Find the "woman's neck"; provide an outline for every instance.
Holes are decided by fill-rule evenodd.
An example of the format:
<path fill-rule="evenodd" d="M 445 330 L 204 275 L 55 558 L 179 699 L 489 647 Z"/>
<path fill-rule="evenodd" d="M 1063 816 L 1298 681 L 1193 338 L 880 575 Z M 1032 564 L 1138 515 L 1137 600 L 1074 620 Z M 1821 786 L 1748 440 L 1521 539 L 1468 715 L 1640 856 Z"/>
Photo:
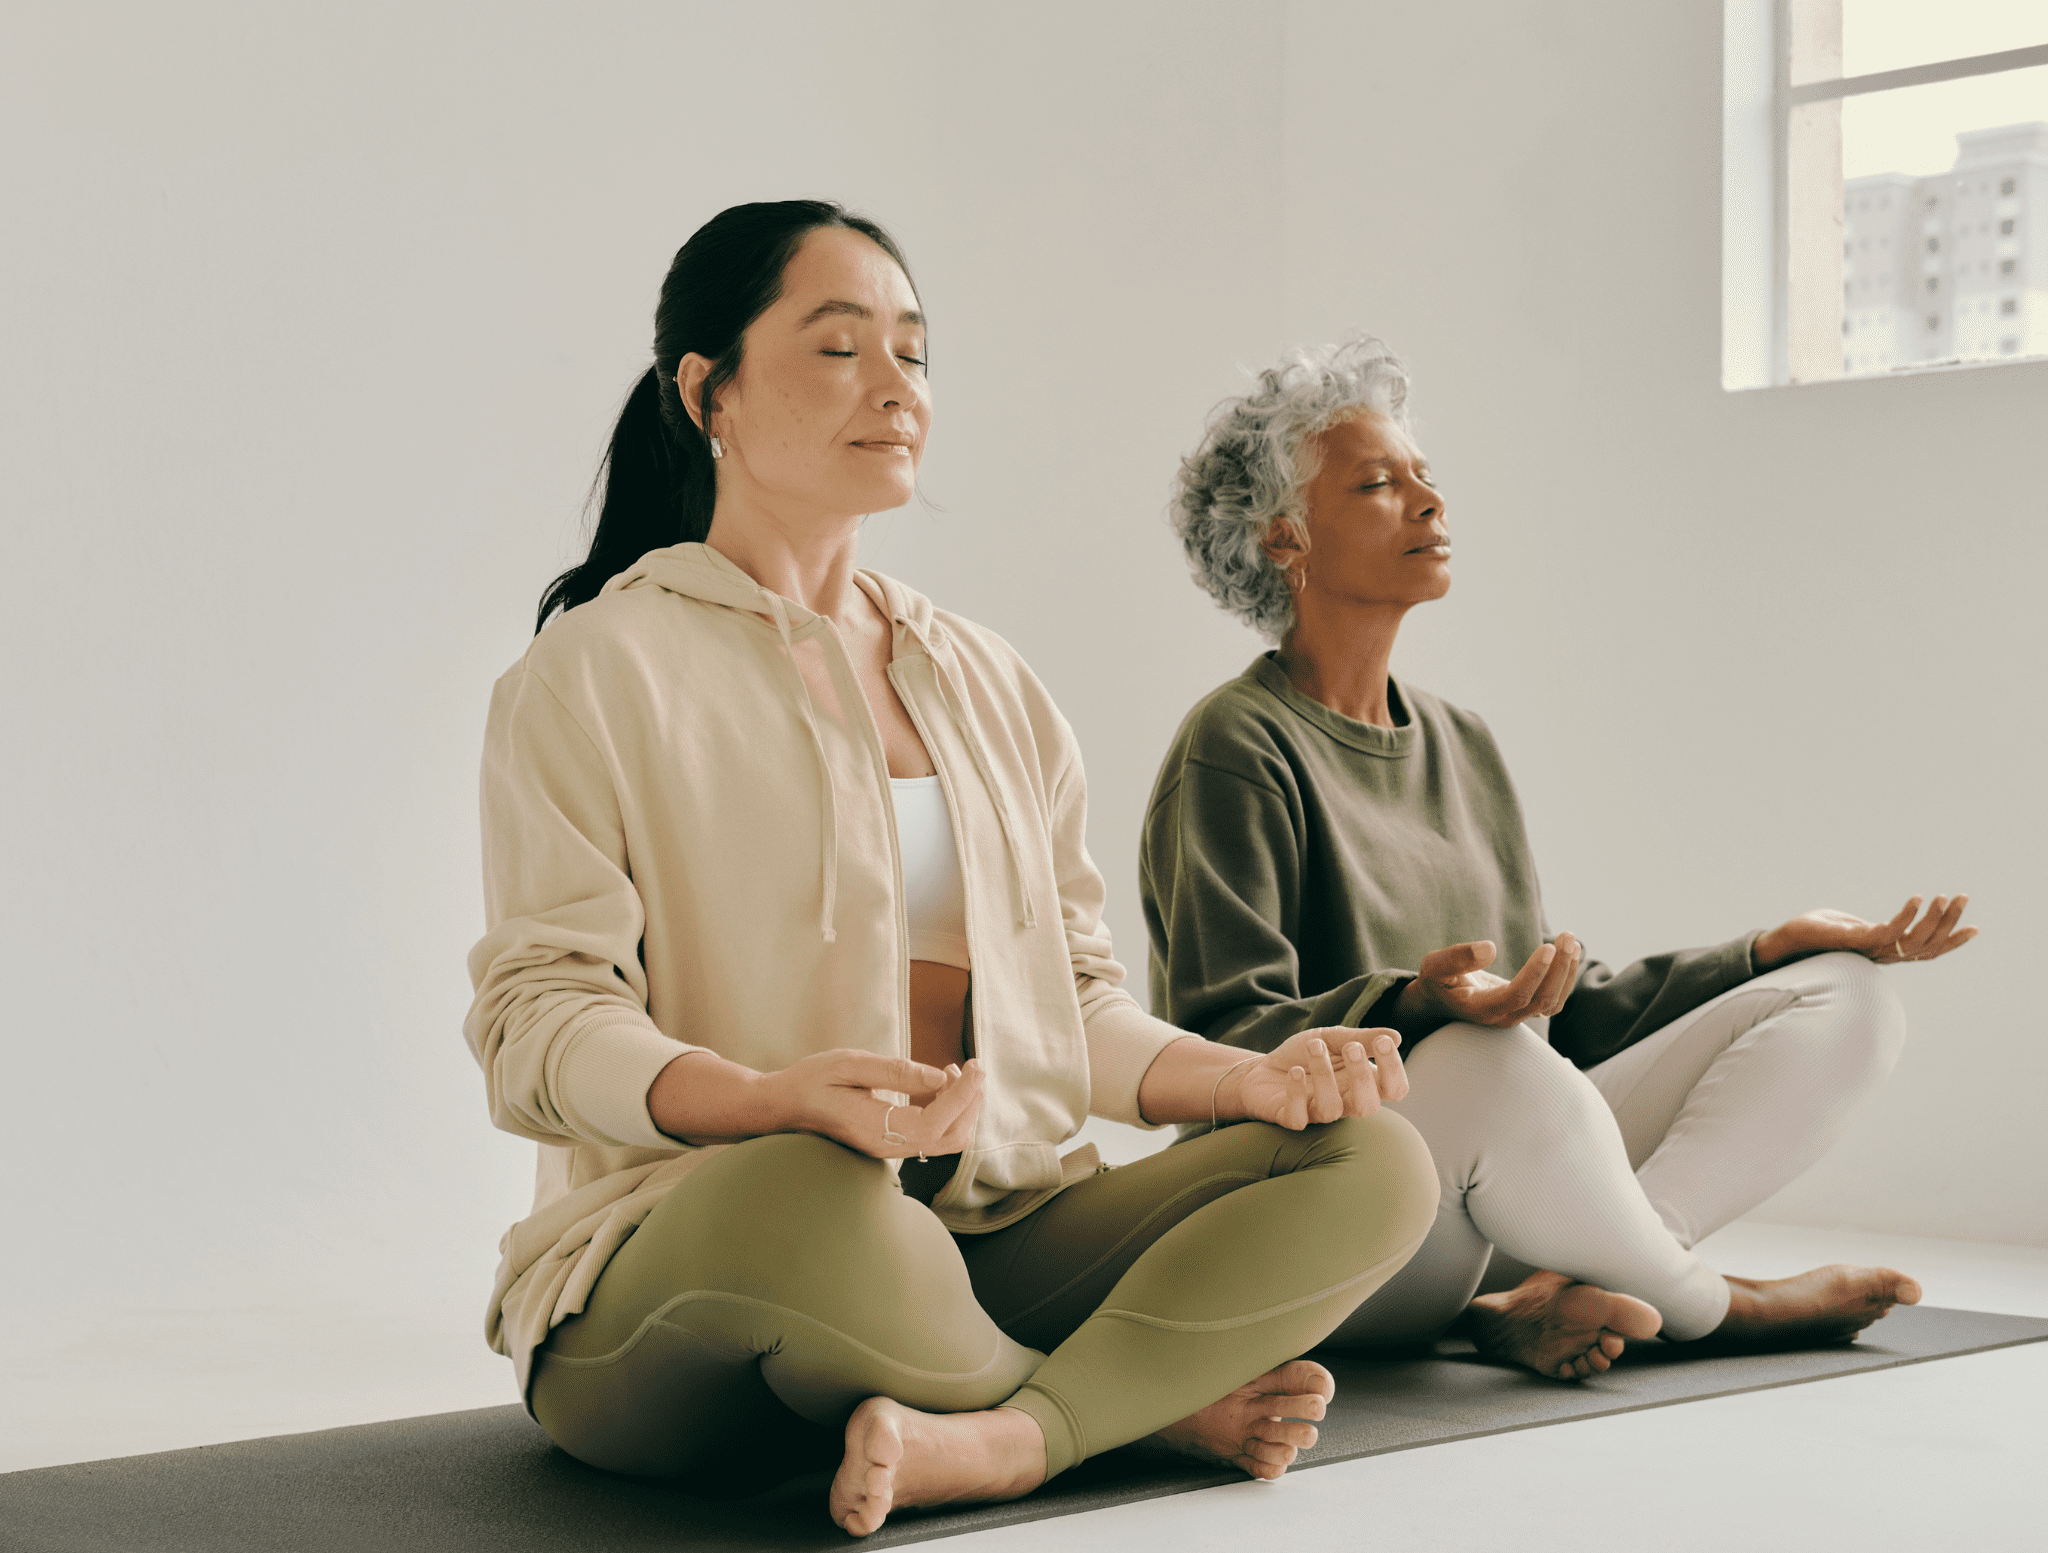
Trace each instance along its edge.
<path fill-rule="evenodd" d="M 857 515 L 834 522 L 796 525 L 764 512 L 735 513 L 721 500 L 704 542 L 746 572 L 756 583 L 817 613 L 843 622 L 849 609 L 867 608 L 854 581 L 861 516 Z"/>
<path fill-rule="evenodd" d="M 1407 606 L 1382 606 L 1333 612 L 1317 607 L 1318 601 L 1304 600 L 1298 619 L 1278 649 L 1277 662 L 1295 688 L 1324 706 L 1355 721 L 1391 728 L 1394 724 L 1388 698 L 1389 668 L 1393 646 Z"/>

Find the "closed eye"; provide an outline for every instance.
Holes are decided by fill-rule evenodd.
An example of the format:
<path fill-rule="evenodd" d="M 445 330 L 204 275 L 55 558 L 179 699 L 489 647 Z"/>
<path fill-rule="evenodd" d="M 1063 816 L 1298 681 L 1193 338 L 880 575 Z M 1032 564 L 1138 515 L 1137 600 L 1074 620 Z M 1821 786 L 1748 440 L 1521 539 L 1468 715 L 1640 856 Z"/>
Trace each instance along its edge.
<path fill-rule="evenodd" d="M 845 358 L 855 358 L 859 352 L 848 350 L 825 350 L 820 353 L 829 356 Z M 923 359 L 912 356 L 899 355 L 898 359 L 923 370 L 927 364 Z"/>

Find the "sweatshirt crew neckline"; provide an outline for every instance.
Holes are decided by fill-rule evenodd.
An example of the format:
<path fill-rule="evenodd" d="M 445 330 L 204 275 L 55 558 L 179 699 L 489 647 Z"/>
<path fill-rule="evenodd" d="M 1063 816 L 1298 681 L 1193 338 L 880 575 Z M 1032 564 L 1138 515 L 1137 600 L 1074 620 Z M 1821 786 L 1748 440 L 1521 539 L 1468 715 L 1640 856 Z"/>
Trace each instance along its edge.
<path fill-rule="evenodd" d="M 1260 655 L 1247 670 L 1248 676 L 1296 715 L 1349 748 L 1384 759 L 1406 759 L 1418 745 L 1417 721 L 1392 675 L 1388 678 L 1389 710 L 1404 721 L 1392 729 L 1352 719 L 1304 694 L 1295 686 L 1270 653 Z"/>

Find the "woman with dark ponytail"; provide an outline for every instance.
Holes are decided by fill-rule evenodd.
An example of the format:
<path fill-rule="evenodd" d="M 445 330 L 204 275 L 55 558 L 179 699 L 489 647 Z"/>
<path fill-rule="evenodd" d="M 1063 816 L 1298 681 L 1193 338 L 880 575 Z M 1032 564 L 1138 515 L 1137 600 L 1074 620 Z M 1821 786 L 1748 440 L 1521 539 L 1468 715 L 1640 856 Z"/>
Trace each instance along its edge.
<path fill-rule="evenodd" d="M 1092 1454 L 1139 1440 L 1276 1478 L 1313 1437 L 1333 1382 L 1301 1358 L 1402 1265 L 1431 1228 L 1439 1189 L 1426 1148 L 1385 1102 L 1407 1093 L 1392 1035 L 1371 1030 L 1304 1031 L 1269 1053 L 1243 1056 L 1152 1019 L 1122 990 L 1085 844 L 1085 784 L 1068 725 L 1007 643 L 853 561 L 863 517 L 909 500 L 931 423 L 923 313 L 901 253 L 880 227 L 824 201 L 791 201 L 725 210 L 678 252 L 657 308 L 654 363 L 630 394 L 605 460 L 603 504 L 588 557 L 546 589 L 534 643 L 494 690 L 482 776 L 488 931 L 469 959 L 477 995 L 465 1028 L 498 1125 L 541 1146 L 534 1211 L 506 1235 L 488 1329 L 537 1420 L 565 1450 L 599 1467 L 730 1494 L 838 1459 L 829 1511 L 847 1532 L 872 1533 L 894 1506 L 1015 1497 Z M 1237 1123 L 1115 1171 L 1065 1143 L 1090 1112 L 1140 1125 Z"/>
<path fill-rule="evenodd" d="M 717 495 L 710 439 L 703 429 L 704 408 L 738 373 L 743 332 L 780 294 L 783 269 L 808 230 L 833 225 L 868 237 L 908 276 L 908 267 L 893 240 L 878 224 L 824 201 L 799 200 L 734 206 L 707 223 L 677 252 L 665 279 L 655 313 L 654 362 L 633 386 L 600 469 L 605 493 L 587 559 L 558 576 L 543 594 L 535 629 L 558 609 L 571 609 L 594 598 L 607 580 L 653 549 L 705 540 Z M 677 385 L 678 364 L 691 353 L 711 362 L 687 411 Z"/>

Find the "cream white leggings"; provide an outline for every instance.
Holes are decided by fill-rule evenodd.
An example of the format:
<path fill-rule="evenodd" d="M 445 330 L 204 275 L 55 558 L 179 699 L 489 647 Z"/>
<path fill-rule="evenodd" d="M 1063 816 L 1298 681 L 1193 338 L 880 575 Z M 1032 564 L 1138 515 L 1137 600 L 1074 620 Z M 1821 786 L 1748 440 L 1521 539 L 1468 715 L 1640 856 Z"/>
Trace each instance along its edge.
<path fill-rule="evenodd" d="M 1707 1335 L 1727 1313 L 1729 1286 L 1689 1248 L 1799 1176 L 1834 1143 L 1866 1095 L 1890 1072 L 1904 1041 L 1904 1013 L 1880 970 L 1860 955 L 1831 952 L 1758 976 L 1583 1073 L 1531 1029 L 1449 1024 L 1418 1045 L 1408 1060 L 1411 1094 L 1398 1108 L 1428 1143 L 1443 1183 L 1438 1218 L 1418 1254 L 1332 1334 L 1328 1347 L 1371 1346 L 1429 1340 L 1449 1326 L 1481 1286 L 1506 1287 L 1532 1268 L 1544 1268 L 1646 1300 L 1664 1315 L 1663 1336 L 1680 1340 Z"/>

